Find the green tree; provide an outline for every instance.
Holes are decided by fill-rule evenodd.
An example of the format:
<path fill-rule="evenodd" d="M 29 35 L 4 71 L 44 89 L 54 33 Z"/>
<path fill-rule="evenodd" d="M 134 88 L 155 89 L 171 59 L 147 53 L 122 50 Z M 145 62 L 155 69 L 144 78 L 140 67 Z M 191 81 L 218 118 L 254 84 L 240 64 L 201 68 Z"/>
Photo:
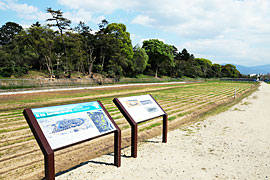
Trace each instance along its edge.
<path fill-rule="evenodd" d="M 176 67 L 175 65 L 174 72 L 174 76 L 176 77 L 180 77 L 183 75 L 189 77 L 193 77 L 201 76 L 202 71 L 201 73 L 200 67 L 199 69 L 198 66 L 197 68 L 198 64 L 195 60 L 194 55 L 189 53 L 188 52 L 186 49 L 183 49 L 181 52 L 175 53 L 175 58 L 174 56 Z M 196 69 L 195 67 L 196 66 Z"/>
<path fill-rule="evenodd" d="M 0 28 L 0 45 L 6 45 L 11 42 L 15 35 L 16 35 L 24 29 L 18 24 L 14 22 L 8 22 Z"/>
<path fill-rule="evenodd" d="M 95 46 L 96 48 L 96 57 L 98 57 L 98 63 L 96 67 L 96 71 L 102 73 L 104 69 L 104 65 L 105 67 L 107 63 L 106 60 L 107 59 L 108 59 L 110 52 L 112 44 L 111 45 L 109 39 L 111 39 L 111 36 L 105 32 L 107 25 L 108 27 L 109 22 L 105 19 L 104 19 L 98 24 L 99 28 L 99 31 L 95 34 L 96 38 Z"/>
<path fill-rule="evenodd" d="M 86 64 L 88 73 L 91 77 L 93 68 L 96 57 L 94 53 L 97 48 L 96 45 L 96 35 L 92 34 L 91 31 L 92 31 L 89 26 L 87 26 L 84 22 L 80 22 L 75 28 L 75 29 L 81 36 L 81 40 L 83 44 L 83 51 L 85 54 Z M 80 64 L 82 65 L 85 64 L 82 59 Z"/>
<path fill-rule="evenodd" d="M 217 64 L 214 64 L 212 65 L 213 77 L 220 78 L 221 76 L 221 65 Z"/>
<path fill-rule="evenodd" d="M 173 46 L 166 44 L 161 41 L 160 41 L 157 39 L 151 39 L 143 42 L 143 46 L 142 46 L 146 51 L 147 55 L 148 53 L 149 59 L 150 68 L 154 73 L 155 71 L 155 77 L 157 77 L 159 72 L 160 70 L 161 72 L 164 67 L 173 67 L 175 66 L 174 62 L 173 53 L 174 49 Z"/>
<path fill-rule="evenodd" d="M 180 54 L 179 52 L 179 58 L 182 60 L 187 61 L 195 59 L 191 57 L 193 56 L 193 55 L 189 53 L 188 53 L 187 49 L 184 48 Z"/>
<path fill-rule="evenodd" d="M 106 27 L 105 32 L 105 33 L 109 35 L 107 39 L 110 44 L 110 51 L 111 55 L 108 62 L 107 69 L 109 76 L 115 77 L 119 77 L 122 75 L 130 75 L 130 74 L 133 70 L 132 68 L 134 67 L 133 62 L 133 48 L 131 43 L 130 34 L 130 33 L 126 31 L 126 26 L 123 24 L 119 23 L 111 23 Z"/>
<path fill-rule="evenodd" d="M 70 64 L 69 66 L 71 71 L 75 71 L 76 70 L 85 74 L 85 68 L 87 56 L 86 52 L 84 48 L 84 44 L 82 35 L 78 34 L 79 33 L 67 32 L 65 35 L 67 36 L 66 41 L 67 55 L 70 62 Z"/>
<path fill-rule="evenodd" d="M 146 68 L 148 61 L 149 58 L 146 52 L 145 53 L 145 49 L 142 48 L 138 45 L 136 45 L 133 49 L 134 53 L 133 60 L 133 65 L 134 67 L 132 68 L 134 72 L 134 76 L 135 75 L 142 73 L 143 73 Z"/>
<path fill-rule="evenodd" d="M 32 60 L 37 58 L 37 54 L 35 53 L 34 52 L 33 45 L 32 47 L 25 31 L 21 31 L 20 33 L 13 37 L 13 40 L 2 48 L 5 52 L 6 53 L 3 53 L 5 60 L 4 69 L 10 71 L 9 75 L 21 76 L 23 74 L 27 74 L 29 69 L 31 67 L 30 63 Z"/>
<path fill-rule="evenodd" d="M 222 66 L 221 65 L 221 69 L 222 77 L 226 77 L 235 78 L 239 77 L 240 73 L 236 68 L 237 67 L 231 64 L 227 64 Z"/>
<path fill-rule="evenodd" d="M 32 48 L 33 53 L 37 54 L 38 56 L 39 57 L 34 60 L 34 58 L 30 63 L 34 68 L 45 69 L 49 72 L 49 75 L 51 78 L 58 75 L 60 62 L 56 62 L 55 49 L 55 32 L 52 30 L 46 27 L 38 26 L 33 26 L 27 30 L 27 38 Z M 55 75 L 54 69 L 56 69 L 56 73 Z"/>
<path fill-rule="evenodd" d="M 51 23 L 47 25 L 50 27 L 57 27 L 59 29 L 61 37 L 64 52 L 65 60 L 65 64 L 64 69 L 65 67 L 65 73 L 68 73 L 68 77 L 70 77 L 71 73 L 70 68 L 70 63 L 68 61 L 66 49 L 66 47 L 64 35 L 64 31 L 66 30 L 70 30 L 70 27 L 71 21 L 66 18 L 63 17 L 63 12 L 60 10 L 52 10 L 51 8 L 47 8 L 47 13 L 50 13 L 52 17 L 52 18 L 47 19 L 46 21 L 54 22 L 56 23 Z"/>
<path fill-rule="evenodd" d="M 4 77 L 9 77 L 13 74 L 12 70 L 13 62 L 11 60 L 12 58 L 8 51 L 5 49 L 0 47 L 0 75 Z"/>
<path fill-rule="evenodd" d="M 37 20 L 37 22 L 32 24 L 31 27 L 41 27 L 41 25 Z"/>
<path fill-rule="evenodd" d="M 195 58 L 195 61 L 197 61 L 197 64 L 201 67 L 202 77 L 206 78 L 210 78 L 212 75 L 212 62 L 210 60 L 202 58 Z"/>

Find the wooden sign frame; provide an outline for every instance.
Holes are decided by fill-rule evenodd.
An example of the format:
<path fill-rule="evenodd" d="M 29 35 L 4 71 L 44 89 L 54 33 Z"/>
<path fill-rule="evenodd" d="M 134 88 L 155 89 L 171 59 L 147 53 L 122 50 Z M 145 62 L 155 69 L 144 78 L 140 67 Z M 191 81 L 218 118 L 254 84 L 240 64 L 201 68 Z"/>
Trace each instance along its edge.
<path fill-rule="evenodd" d="M 162 142 L 165 143 L 167 142 L 168 121 L 168 116 L 167 114 L 157 102 L 152 96 L 153 95 L 149 94 L 150 96 L 154 101 L 160 108 L 163 112 L 165 114 L 158 116 L 154 117 L 138 122 L 136 122 L 127 110 L 120 101 L 119 98 L 114 98 L 113 101 L 114 103 L 126 119 L 130 125 L 131 127 L 131 156 L 135 158 L 137 157 L 137 150 L 138 132 L 138 124 L 145 122 L 158 117 L 163 117 L 163 123 L 162 138 Z"/>
<path fill-rule="evenodd" d="M 54 155 L 54 151 L 57 151 L 68 147 L 88 141 L 104 136 L 109 134 L 114 133 L 114 165 L 118 167 L 122 166 L 121 165 L 121 131 L 120 129 L 114 121 L 106 109 L 100 101 L 96 101 L 100 106 L 114 126 L 115 126 L 115 130 L 93 137 L 74 143 L 68 145 L 63 147 L 58 148 L 53 150 L 48 142 L 31 109 L 27 108 L 28 109 L 24 109 L 23 113 L 32 132 L 34 136 L 37 141 L 39 146 L 43 153 L 44 157 L 45 175 L 45 179 L 50 180 L 55 180 L 55 174 Z"/>

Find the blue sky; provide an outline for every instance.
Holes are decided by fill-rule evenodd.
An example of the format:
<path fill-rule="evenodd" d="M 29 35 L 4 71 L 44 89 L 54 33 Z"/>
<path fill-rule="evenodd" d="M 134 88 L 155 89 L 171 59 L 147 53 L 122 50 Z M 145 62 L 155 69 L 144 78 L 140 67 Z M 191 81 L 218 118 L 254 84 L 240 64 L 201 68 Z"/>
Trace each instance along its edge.
<path fill-rule="evenodd" d="M 143 40 L 150 39 L 159 39 L 168 44 L 176 46 L 180 52 L 184 48 L 197 57 L 210 59 L 214 63 L 230 63 L 249 66 L 257 65 L 270 64 L 270 0 L 146 0 L 75 0 L 46 0 L 42 1 L 32 0 L 0 0 L 0 26 L 4 25 L 8 21 L 16 22 L 26 28 L 37 21 L 44 25 L 46 19 L 50 17 L 46 12 L 46 8 L 50 7 L 55 10 L 61 9 L 64 13 L 65 17 L 71 20 L 74 27 L 79 21 L 83 21 L 94 30 L 98 29 L 97 24 L 104 18 L 110 22 L 123 23 L 127 26 L 127 31 L 130 32 L 133 45 L 141 44 Z"/>

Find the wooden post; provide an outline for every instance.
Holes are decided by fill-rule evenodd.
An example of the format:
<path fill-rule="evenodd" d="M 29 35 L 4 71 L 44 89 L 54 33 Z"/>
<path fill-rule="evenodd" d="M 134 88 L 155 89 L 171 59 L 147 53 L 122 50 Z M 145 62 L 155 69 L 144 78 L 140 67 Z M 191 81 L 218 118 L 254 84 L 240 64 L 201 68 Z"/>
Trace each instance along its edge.
<path fill-rule="evenodd" d="M 112 118 L 109 113 L 104 106 L 100 101 L 97 101 L 102 108 L 105 113 L 111 121 L 115 127 L 117 129 L 114 132 L 114 165 L 118 167 L 122 166 L 121 165 L 121 131 L 117 124 L 115 122 Z"/>
<path fill-rule="evenodd" d="M 167 142 L 167 138 L 168 126 L 168 116 L 169 115 L 165 114 L 163 116 L 163 131 L 162 142 L 165 143 Z"/>
<path fill-rule="evenodd" d="M 115 166 L 120 167 L 121 165 L 121 131 L 122 130 L 118 129 L 114 132 L 114 164 Z"/>
<path fill-rule="evenodd" d="M 55 172 L 54 157 L 54 153 L 53 151 L 49 154 L 44 154 L 44 158 L 45 162 L 44 164 L 45 168 L 45 179 L 48 180 L 55 180 Z"/>
<path fill-rule="evenodd" d="M 42 150 L 44 157 L 45 175 L 45 179 L 48 180 L 54 180 L 55 178 L 54 156 L 54 152 L 50 146 L 35 118 L 34 114 L 32 113 L 31 109 L 25 109 L 23 113 L 32 132 L 33 132 L 34 136 L 36 139 L 41 150 Z"/>
<path fill-rule="evenodd" d="M 137 132 L 138 128 L 137 124 L 134 124 L 130 127 L 132 127 L 131 130 L 131 156 L 135 158 L 137 157 L 137 147 L 138 137 L 137 139 L 138 135 Z"/>

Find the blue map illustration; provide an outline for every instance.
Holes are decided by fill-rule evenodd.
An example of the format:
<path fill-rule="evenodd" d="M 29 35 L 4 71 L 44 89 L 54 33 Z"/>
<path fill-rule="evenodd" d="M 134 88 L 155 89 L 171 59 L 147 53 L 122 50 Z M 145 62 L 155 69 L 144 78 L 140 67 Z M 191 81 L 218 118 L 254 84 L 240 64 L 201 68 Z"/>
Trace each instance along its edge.
<path fill-rule="evenodd" d="M 77 127 L 81 125 L 85 122 L 85 119 L 81 118 L 76 118 L 78 119 L 67 119 L 61 120 L 56 122 L 56 124 L 51 125 L 54 126 L 52 133 L 54 133 L 66 130 L 68 129 Z M 74 129 L 75 132 L 79 130 Z"/>
<path fill-rule="evenodd" d="M 87 112 L 88 115 L 95 125 L 96 126 L 100 133 L 108 131 L 114 129 L 114 128 L 110 122 L 106 117 L 102 111 L 96 111 L 92 112 Z"/>

